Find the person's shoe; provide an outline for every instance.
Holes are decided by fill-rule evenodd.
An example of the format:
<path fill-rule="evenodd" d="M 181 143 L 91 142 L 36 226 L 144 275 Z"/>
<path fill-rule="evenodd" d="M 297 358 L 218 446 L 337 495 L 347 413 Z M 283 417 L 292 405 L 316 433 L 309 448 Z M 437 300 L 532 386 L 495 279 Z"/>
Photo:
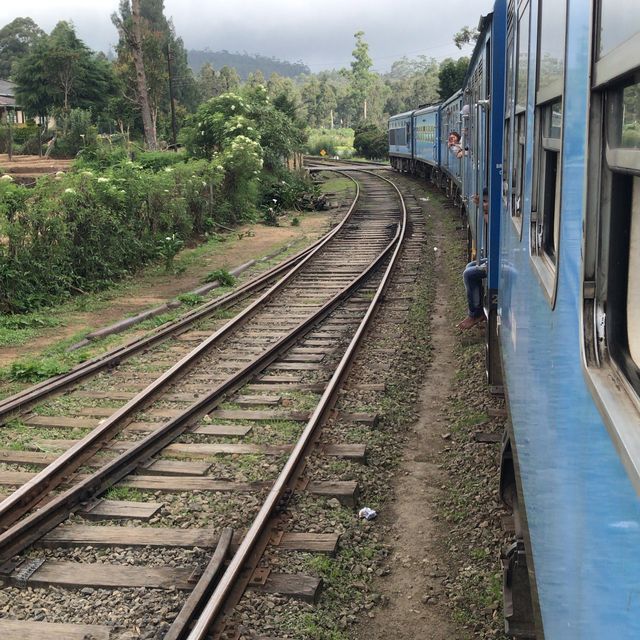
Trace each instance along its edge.
<path fill-rule="evenodd" d="M 477 324 L 485 321 L 484 313 L 481 316 L 475 317 L 469 316 L 459 323 L 458 322 L 457 328 L 463 330 L 467 330 L 471 328 Z"/>

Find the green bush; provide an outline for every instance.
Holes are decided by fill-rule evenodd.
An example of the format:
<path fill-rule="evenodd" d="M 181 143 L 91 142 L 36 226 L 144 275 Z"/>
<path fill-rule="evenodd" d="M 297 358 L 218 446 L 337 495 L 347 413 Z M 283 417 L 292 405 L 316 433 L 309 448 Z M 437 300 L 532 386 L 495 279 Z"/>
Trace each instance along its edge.
<path fill-rule="evenodd" d="M 207 274 L 207 275 L 204 281 L 207 283 L 217 281 L 221 287 L 231 287 L 235 285 L 236 281 L 236 277 L 232 275 L 229 271 L 223 268 L 221 268 Z"/>
<path fill-rule="evenodd" d="M 173 151 L 160 151 L 152 152 L 149 151 L 145 152 L 139 152 L 134 155 L 134 161 L 141 165 L 144 169 L 148 169 L 156 172 L 173 165 L 186 162 L 187 158 L 183 153 L 177 153 Z"/>
<path fill-rule="evenodd" d="M 34 138 L 38 139 L 38 127 L 34 122 L 30 122 L 24 125 L 14 127 L 13 132 L 13 139 L 15 143 L 23 145 L 30 139 Z"/>
<path fill-rule="evenodd" d="M 310 132 L 306 146 L 307 152 L 313 155 L 319 155 L 323 149 L 328 156 L 335 156 L 346 157 L 346 154 L 353 153 L 353 147 L 354 133 L 352 129 L 348 128 L 340 129 L 315 129 Z"/>
<path fill-rule="evenodd" d="M 66 298 L 80 291 L 99 290 L 158 256 L 158 239 L 173 235 L 186 239 L 206 231 L 223 208 L 220 193 L 225 172 L 216 165 L 203 160 L 180 164 L 157 172 L 147 171 L 129 161 L 116 165 L 101 175 L 85 169 L 54 178 L 43 178 L 30 190 L 0 179 L 0 235 L 7 240 L 0 244 L 0 313 L 13 313 L 33 310 Z"/>
<path fill-rule="evenodd" d="M 374 159 L 381 159 L 387 157 L 388 147 L 388 141 L 387 132 L 379 128 L 375 125 L 366 125 L 356 130 L 354 138 L 354 146 L 357 153 L 365 158 Z"/>
<path fill-rule="evenodd" d="M 60 114 L 58 117 L 60 120 L 59 124 L 63 133 L 59 135 L 51 152 L 51 157 L 62 158 L 74 158 L 79 152 L 97 147 L 97 128 L 93 125 L 90 110 L 79 109 L 71 109 L 68 114 Z"/>
<path fill-rule="evenodd" d="M 294 209 L 299 210 L 309 210 L 313 209 L 316 201 L 320 194 L 320 188 L 306 174 L 302 173 L 280 171 L 263 177 L 262 184 L 262 208 L 272 208 L 277 211 Z"/>

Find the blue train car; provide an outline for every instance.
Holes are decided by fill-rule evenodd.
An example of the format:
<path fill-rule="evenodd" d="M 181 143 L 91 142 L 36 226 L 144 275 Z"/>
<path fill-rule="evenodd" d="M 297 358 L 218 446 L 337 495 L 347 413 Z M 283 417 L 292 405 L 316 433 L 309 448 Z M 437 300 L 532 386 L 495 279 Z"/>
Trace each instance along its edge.
<path fill-rule="evenodd" d="M 490 367 L 501 366 L 510 418 L 502 451 L 500 495 L 514 516 L 516 538 L 504 556 L 506 629 L 510 637 L 567 640 L 640 638 L 640 499 L 640 159 L 640 3 L 609 0 L 496 0 L 493 14 L 480 21 L 480 34 L 462 90 L 440 106 L 438 118 L 440 155 L 431 177 L 467 210 L 474 253 L 488 257 L 486 300 Z M 489 191 L 489 227 L 484 229 L 470 196 L 485 188 Z M 447 137 L 451 130 L 459 131 L 467 153 L 458 166 L 448 150 Z"/>
<path fill-rule="evenodd" d="M 640 458 L 640 314 L 640 269 L 640 83 L 640 3 L 610 2 L 532 0 L 509 4 L 508 34 L 499 309 L 500 341 L 511 424 L 503 458 L 502 497 L 514 510 L 518 538 L 507 556 L 507 625 L 513 633 L 529 628 L 530 636 L 567 640 L 640 637 L 640 502 L 638 498 Z M 528 578 L 532 588 L 534 624 L 526 624 L 528 604 L 517 599 L 518 590 Z"/>
<path fill-rule="evenodd" d="M 440 146 L 438 140 L 439 116 L 439 105 L 432 105 L 418 110 L 413 113 L 414 147 L 414 158 L 417 164 L 423 163 L 431 167 L 438 167 L 440 156 Z"/>
<path fill-rule="evenodd" d="M 389 120 L 388 126 L 389 146 L 389 156 L 392 167 L 401 171 L 410 171 L 413 165 L 413 122 L 412 118 L 413 110 L 405 113 L 392 116 Z"/>

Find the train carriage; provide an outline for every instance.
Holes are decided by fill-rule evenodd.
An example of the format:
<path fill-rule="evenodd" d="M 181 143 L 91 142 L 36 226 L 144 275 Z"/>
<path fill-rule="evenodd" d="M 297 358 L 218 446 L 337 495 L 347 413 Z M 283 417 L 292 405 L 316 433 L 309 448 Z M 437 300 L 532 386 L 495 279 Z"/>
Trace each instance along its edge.
<path fill-rule="evenodd" d="M 434 105 L 419 109 L 413 113 L 413 122 L 415 142 L 414 145 L 414 157 L 416 165 L 416 173 L 426 176 L 430 174 L 433 169 L 438 166 L 440 158 L 440 150 L 438 142 L 439 113 L 440 109 L 438 105 Z"/>
<path fill-rule="evenodd" d="M 413 164 L 413 124 L 412 119 L 413 111 L 404 113 L 393 116 L 389 119 L 388 131 L 389 141 L 389 156 L 391 164 L 393 168 L 401 171 L 408 171 L 412 170 Z"/>
<path fill-rule="evenodd" d="M 629 0 L 496 0 L 493 14 L 481 20 L 480 34 L 462 90 L 439 107 L 437 144 L 440 152 L 433 175 L 467 211 L 475 255 L 488 254 L 487 302 L 489 370 L 501 369 L 510 418 L 502 453 L 500 496 L 514 515 L 516 537 L 504 557 L 506 630 L 511 637 L 579 640 L 640 637 L 640 601 L 637 596 L 640 572 L 640 226 L 640 4 Z M 481 216 L 469 198 L 485 187 L 490 192 L 489 230 L 482 229 Z M 467 153 L 458 167 L 446 144 L 449 131 L 461 131 Z"/>

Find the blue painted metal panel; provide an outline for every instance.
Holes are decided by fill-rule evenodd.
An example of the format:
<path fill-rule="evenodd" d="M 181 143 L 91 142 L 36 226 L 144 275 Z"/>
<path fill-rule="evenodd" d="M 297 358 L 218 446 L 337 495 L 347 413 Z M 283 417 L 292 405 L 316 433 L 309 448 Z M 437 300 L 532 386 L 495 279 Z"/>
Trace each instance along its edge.
<path fill-rule="evenodd" d="M 427 108 L 416 111 L 413 116 L 414 120 L 413 124 L 414 136 L 414 140 L 415 158 L 430 165 L 437 165 L 438 157 L 438 137 L 437 122 L 438 106 L 432 106 Z"/>
<path fill-rule="evenodd" d="M 490 291 L 494 292 L 498 290 L 499 280 L 500 215 L 502 200 L 502 157 L 504 113 L 505 68 L 506 40 L 506 0 L 497 0 L 494 7 L 491 38 L 491 81 L 490 94 L 491 98 L 490 129 L 490 145 L 488 174 L 489 196 L 489 208 L 490 212 L 488 238 L 488 249 L 489 257 L 488 262 L 487 285 Z"/>
<path fill-rule="evenodd" d="M 539 600 L 546 640 L 589 640 L 640 638 L 640 502 L 584 381 L 581 366 L 579 321 L 580 309 L 582 225 L 584 221 L 589 90 L 591 3 L 569 0 L 564 113 L 558 296 L 553 311 L 531 266 L 526 233 L 530 223 L 531 148 L 527 149 L 526 176 L 529 196 L 523 213 L 524 237 L 522 243 L 503 210 L 500 287 L 501 345 Z M 532 29 L 537 30 L 537 3 L 532 3 Z"/>

